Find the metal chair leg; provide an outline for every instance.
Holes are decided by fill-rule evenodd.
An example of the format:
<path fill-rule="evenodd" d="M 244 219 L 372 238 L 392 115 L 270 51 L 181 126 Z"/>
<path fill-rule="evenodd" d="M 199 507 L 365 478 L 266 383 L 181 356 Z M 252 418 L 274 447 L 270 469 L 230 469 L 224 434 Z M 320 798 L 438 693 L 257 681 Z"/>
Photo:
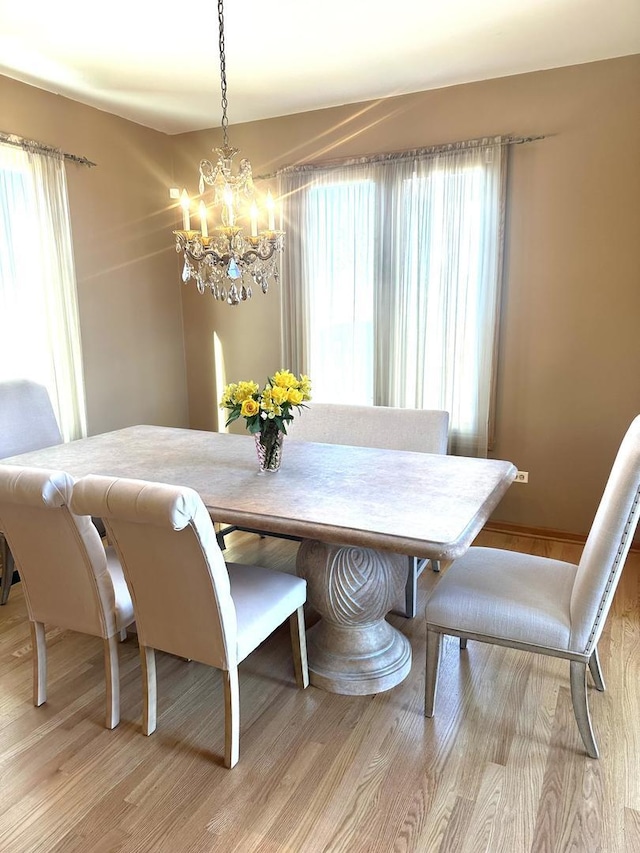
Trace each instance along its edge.
<path fill-rule="evenodd" d="M 602 692 L 606 690 L 599 659 L 597 646 L 592 653 L 588 663 L 589 669 L 595 686 L 598 691 Z"/>
<path fill-rule="evenodd" d="M 591 758 L 599 758 L 599 753 L 594 736 L 588 707 L 586 681 L 587 664 L 580 661 L 570 661 L 570 682 L 573 707 L 576 720 L 586 751 Z"/>
<path fill-rule="evenodd" d="M 426 659 L 425 692 L 425 717 L 432 717 L 434 714 L 434 709 L 437 690 L 438 677 L 442 646 L 442 634 L 427 628 Z"/>

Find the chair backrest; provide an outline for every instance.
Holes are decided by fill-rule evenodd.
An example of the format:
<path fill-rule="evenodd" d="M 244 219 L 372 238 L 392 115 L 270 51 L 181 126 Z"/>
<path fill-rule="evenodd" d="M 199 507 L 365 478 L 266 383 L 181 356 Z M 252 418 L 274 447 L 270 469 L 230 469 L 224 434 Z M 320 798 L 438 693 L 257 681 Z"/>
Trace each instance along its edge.
<path fill-rule="evenodd" d="M 237 662 L 237 622 L 226 564 L 217 542 L 213 523 L 199 495 L 189 488 L 137 480 L 90 475 L 79 480 L 75 486 L 71 504 L 76 512 L 98 515 L 104 520 L 110 541 L 117 551 L 132 598 L 139 640 L 143 645 L 225 669 Z"/>
<path fill-rule="evenodd" d="M 39 384 L 29 380 L 12 380 L 0 383 L 0 459 L 62 443 L 63 439 L 46 388 Z"/>
<path fill-rule="evenodd" d="M 618 451 L 580 561 L 571 597 L 571 647 L 590 654 L 597 643 L 606 620 L 625 560 L 633 539 L 640 515 L 640 415 L 631 424 Z"/>
<path fill-rule="evenodd" d="M 447 411 L 409 409 L 378 406 L 312 403 L 294 421 L 288 430 L 291 439 L 315 442 L 442 454 L 447 453 L 449 415 Z"/>
<path fill-rule="evenodd" d="M 72 493 L 73 479 L 65 472 L 0 464 L 0 527 L 6 536 L 21 577 L 30 619 L 102 637 L 112 636 L 115 631 L 115 596 L 103 544 L 90 518 L 73 515 L 68 506 Z"/>

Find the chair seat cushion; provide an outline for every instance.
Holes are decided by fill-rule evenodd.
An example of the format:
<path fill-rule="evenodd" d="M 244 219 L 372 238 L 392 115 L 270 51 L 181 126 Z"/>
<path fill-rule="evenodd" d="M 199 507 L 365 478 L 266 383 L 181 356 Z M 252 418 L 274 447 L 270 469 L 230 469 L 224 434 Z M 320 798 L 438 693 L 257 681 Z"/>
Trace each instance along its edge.
<path fill-rule="evenodd" d="M 271 634 L 277 626 L 286 620 L 296 609 L 306 602 L 306 581 L 293 575 L 260 567 L 232 563 L 228 563 L 227 567 L 230 581 L 231 594 L 236 610 L 238 644 L 236 661 L 240 662 Z"/>
<path fill-rule="evenodd" d="M 577 566 L 566 562 L 515 552 L 476 547 L 455 561 L 438 582 L 426 606 L 426 624 L 463 633 L 476 634 L 490 638 L 567 651 L 570 645 L 570 602 Z"/>
<path fill-rule="evenodd" d="M 109 546 L 106 548 L 107 564 L 107 569 L 112 581 L 115 599 L 115 608 L 116 632 L 127 626 L 134 622 L 134 614 L 132 601 L 122 568 L 115 551 L 113 547 Z"/>

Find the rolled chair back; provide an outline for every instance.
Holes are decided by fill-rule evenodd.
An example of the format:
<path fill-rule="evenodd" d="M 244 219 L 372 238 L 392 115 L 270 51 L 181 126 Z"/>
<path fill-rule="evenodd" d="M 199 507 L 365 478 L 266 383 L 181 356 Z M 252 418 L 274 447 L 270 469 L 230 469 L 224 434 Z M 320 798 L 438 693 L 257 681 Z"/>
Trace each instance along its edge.
<path fill-rule="evenodd" d="M 104 520 L 110 541 L 117 551 L 132 597 L 139 639 L 142 645 L 226 669 L 235 664 L 237 655 L 237 623 L 226 565 L 217 542 L 213 524 L 200 496 L 193 489 L 146 481 L 90 475 L 79 480 L 74 489 L 72 507 L 78 512 L 98 515 Z"/>
<path fill-rule="evenodd" d="M 0 527 L 6 536 L 22 580 L 30 619 L 35 622 L 51 623 L 61 627 L 103 637 L 111 636 L 115 631 L 115 598 L 112 581 L 107 570 L 107 559 L 102 541 L 90 518 L 76 515 L 69 509 L 74 480 L 65 472 L 0 464 Z"/>

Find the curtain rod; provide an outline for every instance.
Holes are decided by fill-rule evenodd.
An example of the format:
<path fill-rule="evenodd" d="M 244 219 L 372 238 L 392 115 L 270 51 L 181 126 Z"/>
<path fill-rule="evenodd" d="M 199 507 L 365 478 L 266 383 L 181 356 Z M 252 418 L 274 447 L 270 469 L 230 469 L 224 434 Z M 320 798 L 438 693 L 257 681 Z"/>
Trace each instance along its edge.
<path fill-rule="evenodd" d="M 424 148 L 419 148 L 360 157 L 337 159 L 305 164 L 285 166 L 271 174 L 259 176 L 255 179 L 270 179 L 284 174 L 320 170 L 340 166 L 362 165 L 372 163 L 414 158 L 426 158 L 435 156 L 442 153 L 476 147 L 498 147 L 508 145 L 519 145 L 545 139 L 547 135 L 523 136 L 509 136 L 484 137 L 458 142 L 441 144 Z"/>
<path fill-rule="evenodd" d="M 34 140 L 30 140 L 19 136 L 15 134 L 8 134 L 0 131 L 0 143 L 11 145 L 17 147 L 36 153 L 40 153 L 49 156 L 61 157 L 76 163 L 90 167 L 98 165 L 84 157 L 66 152 L 59 149 Z"/>

